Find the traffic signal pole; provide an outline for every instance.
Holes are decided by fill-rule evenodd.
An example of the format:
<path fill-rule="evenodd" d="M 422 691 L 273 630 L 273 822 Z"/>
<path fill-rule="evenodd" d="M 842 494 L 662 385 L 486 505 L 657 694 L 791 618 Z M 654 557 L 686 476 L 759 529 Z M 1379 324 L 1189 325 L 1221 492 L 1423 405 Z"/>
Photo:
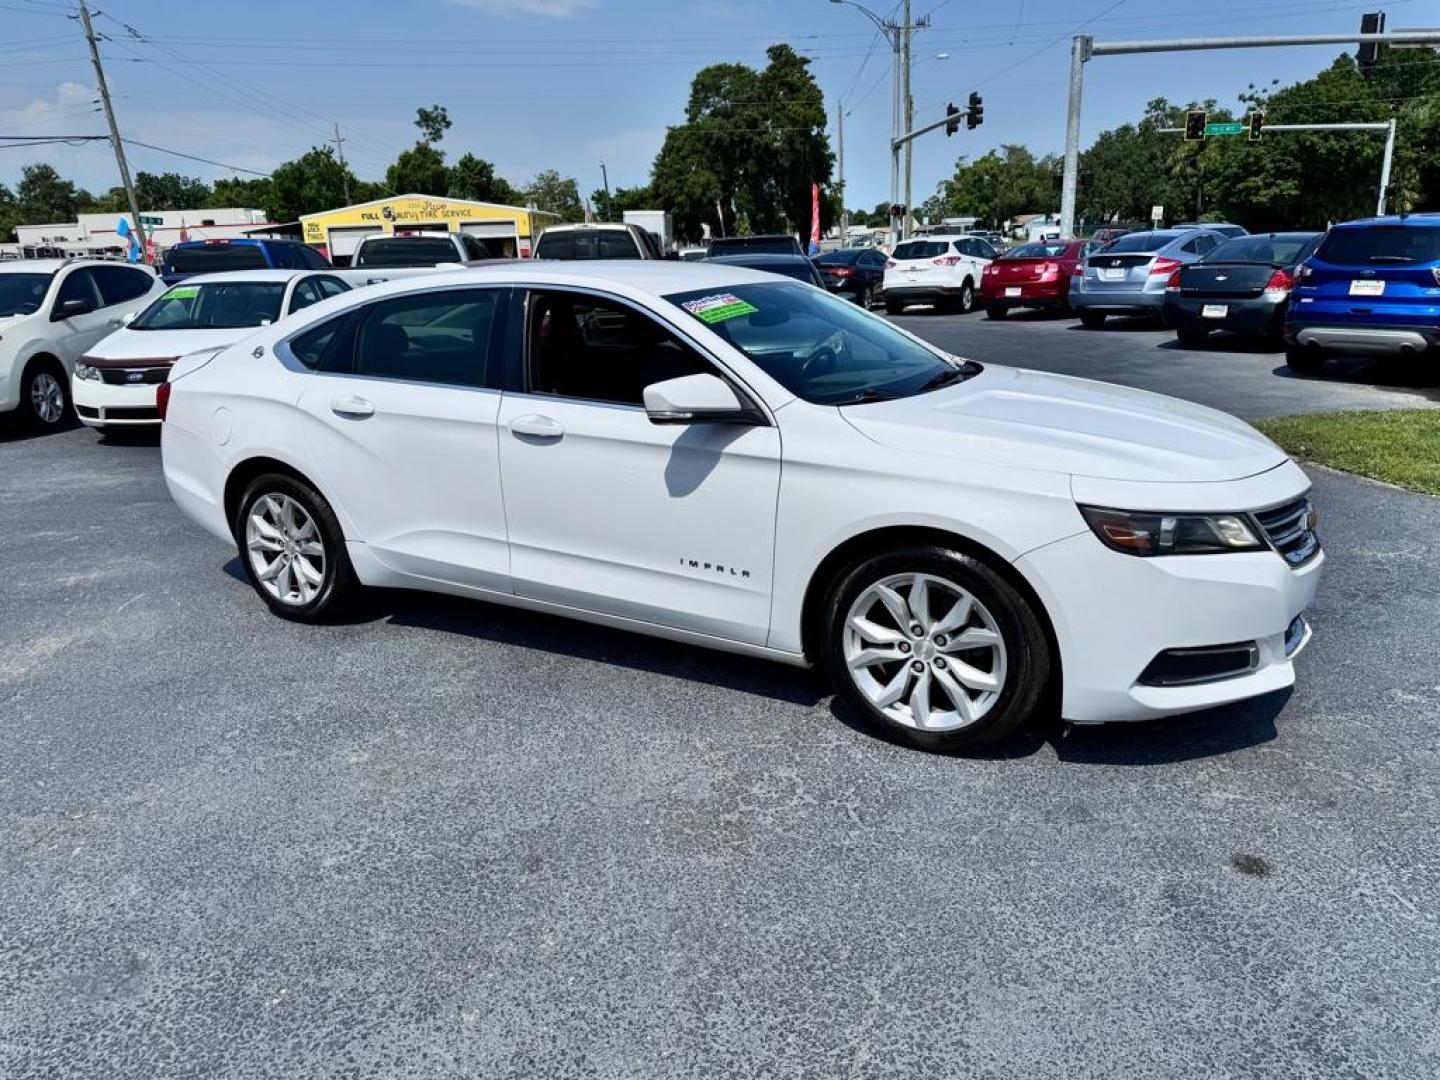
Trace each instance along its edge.
<path fill-rule="evenodd" d="M 1256 37 L 1233 37 L 1098 43 L 1086 35 L 1077 35 L 1072 42 L 1071 70 L 1062 189 L 1061 224 L 1062 235 L 1074 236 L 1077 200 L 1077 185 L 1084 65 L 1097 56 L 1145 53 L 1372 43 L 1389 45 L 1428 44 L 1440 45 L 1440 30 L 1399 30 L 1394 32 Z M 1280 125 L 1271 125 L 1268 130 L 1278 130 Z M 1388 168 L 1385 181 L 1388 187 Z"/>

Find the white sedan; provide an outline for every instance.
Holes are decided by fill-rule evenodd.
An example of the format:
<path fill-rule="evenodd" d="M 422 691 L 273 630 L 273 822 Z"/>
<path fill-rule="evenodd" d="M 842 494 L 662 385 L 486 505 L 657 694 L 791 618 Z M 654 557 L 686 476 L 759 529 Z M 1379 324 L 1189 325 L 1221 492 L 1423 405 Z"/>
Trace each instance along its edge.
<path fill-rule="evenodd" d="M 79 420 L 99 432 L 120 427 L 153 426 L 160 423 L 155 401 L 157 385 L 163 383 L 174 361 L 187 353 L 232 344 L 298 310 L 351 289 L 349 285 L 331 273 L 285 269 L 238 271 L 191 277 L 161 293 L 145 310 L 124 317 L 124 325 L 95 344 L 75 363 L 70 394 Z"/>
<path fill-rule="evenodd" d="M 1272 443 L 1236 418 L 1177 400 L 1098 383 L 958 360 L 846 301 L 800 284 L 724 265 L 641 262 L 523 263 L 393 282 L 327 301 L 236 346 L 181 359 L 162 388 L 164 473 L 175 501 L 216 536 L 235 546 L 256 593 L 278 615 L 307 622 L 328 618 L 363 585 L 430 589 L 823 669 L 851 707 L 920 746 L 969 749 L 1007 736 L 1053 700 L 1073 722 L 1143 719 L 1235 701 L 1291 685 L 1294 656 L 1310 638 L 1304 617 L 1323 564 L 1304 474 Z"/>

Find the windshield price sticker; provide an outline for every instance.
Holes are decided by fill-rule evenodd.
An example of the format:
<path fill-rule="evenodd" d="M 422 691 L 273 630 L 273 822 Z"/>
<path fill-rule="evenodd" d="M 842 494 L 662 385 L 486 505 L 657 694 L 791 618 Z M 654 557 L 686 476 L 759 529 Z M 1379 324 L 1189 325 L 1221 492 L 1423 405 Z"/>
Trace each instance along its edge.
<path fill-rule="evenodd" d="M 172 289 L 168 294 L 168 298 L 177 300 L 192 299 L 198 295 L 199 290 L 199 286 L 185 286 Z"/>
<path fill-rule="evenodd" d="M 684 302 L 683 307 L 693 315 L 709 325 L 757 312 L 757 307 L 731 294 L 719 294 Z"/>

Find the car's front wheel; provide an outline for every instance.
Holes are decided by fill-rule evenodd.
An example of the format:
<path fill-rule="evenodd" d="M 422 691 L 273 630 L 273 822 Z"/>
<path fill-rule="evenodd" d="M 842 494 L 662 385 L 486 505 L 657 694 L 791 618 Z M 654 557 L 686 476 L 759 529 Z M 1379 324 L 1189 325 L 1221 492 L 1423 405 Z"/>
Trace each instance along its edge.
<path fill-rule="evenodd" d="M 64 425 L 69 411 L 69 393 L 64 369 L 55 361 L 39 358 L 31 361 L 24 371 L 21 388 L 21 407 L 26 424 L 32 431 L 43 432 L 58 430 Z"/>
<path fill-rule="evenodd" d="M 254 479 L 242 496 L 233 529 L 248 580 L 272 611 L 286 619 L 313 623 L 337 612 L 358 589 L 344 543 L 342 530 L 327 502 L 309 484 L 284 474 L 267 474 Z"/>
<path fill-rule="evenodd" d="M 923 547 L 871 557 L 848 571 L 831 592 L 825 613 L 823 662 L 838 694 L 856 710 L 901 740 L 928 750 L 958 751 L 992 745 L 1017 731 L 1035 716 L 1051 679 L 1051 657 L 1038 612 L 1018 589 L 983 561 L 944 547 Z"/>

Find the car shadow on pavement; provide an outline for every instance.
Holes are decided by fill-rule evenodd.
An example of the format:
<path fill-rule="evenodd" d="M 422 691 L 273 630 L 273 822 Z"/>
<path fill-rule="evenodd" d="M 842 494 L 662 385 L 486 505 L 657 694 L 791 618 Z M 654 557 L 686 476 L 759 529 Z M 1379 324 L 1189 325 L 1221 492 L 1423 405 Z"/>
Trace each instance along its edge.
<path fill-rule="evenodd" d="M 817 673 L 761 659 L 745 657 L 565 618 L 471 599 L 407 590 L 373 590 L 358 606 L 352 622 L 383 620 L 398 626 L 417 627 L 658 674 L 771 698 L 807 708 L 820 702 L 829 692 Z M 237 558 L 225 570 L 244 578 Z"/>
<path fill-rule="evenodd" d="M 1264 338 L 1240 334 L 1212 332 L 1202 343 L 1187 344 L 1175 338 L 1160 343 L 1155 347 L 1166 350 L 1193 353 L 1209 353 L 1223 355 L 1273 355 L 1284 350 L 1284 342 L 1276 338 Z"/>
<path fill-rule="evenodd" d="M 1433 365 L 1414 360 L 1356 357 L 1331 357 L 1319 373 L 1301 376 L 1282 364 L 1271 373 L 1279 377 L 1303 381 L 1340 383 L 1373 386 L 1402 391 L 1415 391 L 1420 397 L 1440 402 L 1440 371 Z"/>
<path fill-rule="evenodd" d="M 1108 332 L 1138 333 L 1143 332 L 1153 333 L 1166 331 L 1168 329 L 1158 317 L 1142 316 L 1112 316 L 1107 319 L 1102 328 L 1091 330 L 1078 321 L 1067 329 L 1092 334 L 1099 337 Z"/>

